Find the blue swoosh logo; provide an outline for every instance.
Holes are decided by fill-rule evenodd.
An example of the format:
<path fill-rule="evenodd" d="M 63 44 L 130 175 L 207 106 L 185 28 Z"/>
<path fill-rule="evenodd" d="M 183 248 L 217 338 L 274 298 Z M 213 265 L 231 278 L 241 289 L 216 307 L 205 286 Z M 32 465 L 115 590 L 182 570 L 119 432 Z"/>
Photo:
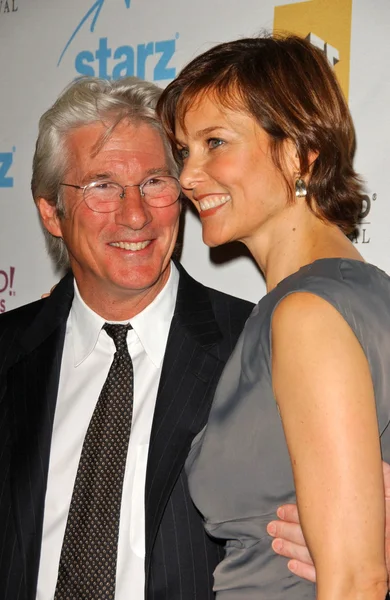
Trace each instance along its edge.
<path fill-rule="evenodd" d="M 87 12 L 81 20 L 69 39 L 62 52 L 58 61 L 57 66 L 59 66 L 62 60 L 62 59 L 73 40 L 86 21 L 91 17 L 90 32 L 94 31 L 97 20 L 100 14 L 102 8 L 106 0 L 96 0 L 92 6 Z M 124 0 L 126 9 L 130 8 L 131 0 Z"/>

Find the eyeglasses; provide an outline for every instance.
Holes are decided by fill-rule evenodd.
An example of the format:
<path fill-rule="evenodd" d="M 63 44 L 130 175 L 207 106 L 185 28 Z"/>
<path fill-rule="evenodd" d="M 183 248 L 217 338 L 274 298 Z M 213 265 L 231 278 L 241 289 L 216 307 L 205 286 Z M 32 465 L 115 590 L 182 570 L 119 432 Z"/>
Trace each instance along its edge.
<path fill-rule="evenodd" d="M 106 181 L 104 180 L 92 182 L 84 186 L 80 186 L 66 183 L 59 184 L 68 187 L 72 187 L 83 191 L 83 198 L 88 207 L 94 212 L 107 213 L 117 211 L 126 195 L 126 188 L 134 187 L 138 187 L 142 199 L 150 206 L 157 208 L 163 208 L 171 205 L 178 201 L 181 193 L 181 187 L 178 179 L 172 176 L 154 176 L 146 179 L 139 184 L 132 184 L 124 186 L 112 181 Z"/>

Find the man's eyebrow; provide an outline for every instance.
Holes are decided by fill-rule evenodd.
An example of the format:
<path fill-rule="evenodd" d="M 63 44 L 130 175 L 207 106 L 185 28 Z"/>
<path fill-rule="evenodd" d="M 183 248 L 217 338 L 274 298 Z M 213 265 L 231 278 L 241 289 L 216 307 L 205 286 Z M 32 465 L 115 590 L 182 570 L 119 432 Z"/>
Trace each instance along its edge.
<path fill-rule="evenodd" d="M 107 171 L 103 172 L 90 172 L 84 175 L 82 182 L 85 184 L 96 181 L 107 180 L 116 181 L 118 175 L 111 171 Z M 146 170 L 144 174 L 143 178 L 145 178 L 152 175 L 169 174 L 170 170 L 168 166 L 166 165 L 159 167 L 154 167 Z"/>
<path fill-rule="evenodd" d="M 148 169 L 145 173 L 147 177 L 149 175 L 168 174 L 170 171 L 171 170 L 167 167 L 169 166 L 164 165 L 163 167 L 152 168 Z"/>
<path fill-rule="evenodd" d="M 105 171 L 107 172 L 90 172 L 85 174 L 82 180 L 84 184 L 85 183 L 87 182 L 89 183 L 95 181 L 111 179 L 115 176 L 114 175 L 113 173 L 109 171 Z"/>

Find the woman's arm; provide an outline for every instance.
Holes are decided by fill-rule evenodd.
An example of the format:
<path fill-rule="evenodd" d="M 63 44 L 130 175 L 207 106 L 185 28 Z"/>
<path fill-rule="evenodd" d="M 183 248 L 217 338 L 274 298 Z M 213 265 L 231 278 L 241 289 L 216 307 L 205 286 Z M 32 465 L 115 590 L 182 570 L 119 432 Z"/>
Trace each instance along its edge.
<path fill-rule="evenodd" d="M 290 559 L 287 565 L 290 570 L 299 577 L 315 582 L 316 578 L 315 568 L 313 564 L 312 559 L 307 548 L 300 524 L 298 511 L 296 504 L 288 504 L 279 507 L 277 511 L 277 520 L 270 521 L 267 527 L 267 531 L 274 539 L 272 545 L 275 552 Z M 382 461 L 382 466 L 385 494 L 385 546 L 386 562 L 388 582 L 390 577 L 390 464 Z M 343 526 L 343 530 L 348 536 L 348 520 Z"/>
<path fill-rule="evenodd" d="M 272 327 L 272 375 L 275 395 L 280 411 L 294 474 L 299 512 L 303 531 L 317 571 L 317 600 L 384 600 L 387 590 L 387 577 L 384 552 L 384 496 L 380 447 L 373 386 L 367 360 L 361 347 L 353 332 L 335 308 L 319 297 L 306 293 L 295 293 L 285 298 L 275 310 Z"/>

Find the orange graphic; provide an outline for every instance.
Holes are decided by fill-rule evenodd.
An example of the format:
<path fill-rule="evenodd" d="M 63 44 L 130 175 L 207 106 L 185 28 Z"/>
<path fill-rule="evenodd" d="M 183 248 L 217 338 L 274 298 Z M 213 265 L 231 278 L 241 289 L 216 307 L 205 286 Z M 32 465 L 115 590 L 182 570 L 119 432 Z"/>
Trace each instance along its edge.
<path fill-rule="evenodd" d="M 323 49 L 334 68 L 337 76 L 346 98 L 348 99 L 349 87 L 350 53 L 352 10 L 352 0 L 308 0 L 274 7 L 274 32 L 291 32 L 306 37 L 310 36 L 310 41 Z"/>

